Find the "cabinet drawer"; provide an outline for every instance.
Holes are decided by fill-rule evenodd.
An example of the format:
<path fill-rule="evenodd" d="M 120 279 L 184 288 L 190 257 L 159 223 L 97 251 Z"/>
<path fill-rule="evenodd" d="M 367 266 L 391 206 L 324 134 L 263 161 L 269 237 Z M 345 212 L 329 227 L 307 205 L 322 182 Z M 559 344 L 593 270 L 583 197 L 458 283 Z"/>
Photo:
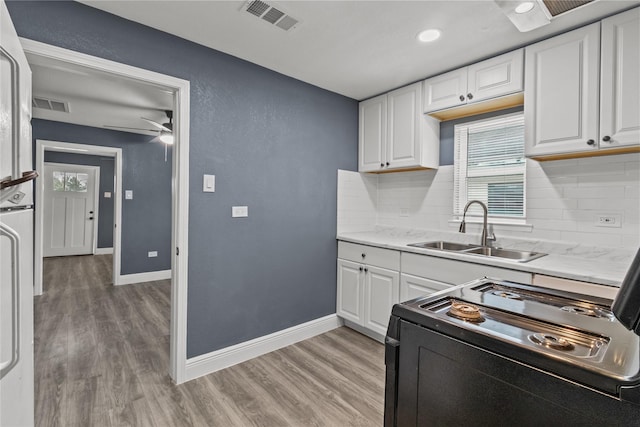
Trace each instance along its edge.
<path fill-rule="evenodd" d="M 413 275 L 455 285 L 463 283 L 486 276 L 512 281 L 525 284 L 531 284 L 533 276 L 529 273 L 517 271 L 496 267 L 477 264 L 409 253 L 403 253 L 402 258 L 402 273 Z"/>
<path fill-rule="evenodd" d="M 400 283 L 400 300 L 401 302 L 410 300 L 415 298 L 429 295 L 436 292 L 450 288 L 453 285 L 403 273 L 402 272 Z"/>
<path fill-rule="evenodd" d="M 344 259 L 369 265 L 385 268 L 392 270 L 399 271 L 400 267 L 400 252 L 395 250 L 385 249 L 339 241 L 338 244 L 338 258 Z"/>

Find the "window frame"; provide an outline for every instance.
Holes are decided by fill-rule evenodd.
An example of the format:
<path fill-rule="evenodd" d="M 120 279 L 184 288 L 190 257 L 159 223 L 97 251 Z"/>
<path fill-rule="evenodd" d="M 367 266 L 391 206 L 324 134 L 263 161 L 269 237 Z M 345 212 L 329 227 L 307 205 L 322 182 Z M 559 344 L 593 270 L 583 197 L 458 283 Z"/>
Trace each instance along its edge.
<path fill-rule="evenodd" d="M 465 122 L 454 125 L 454 159 L 453 208 L 453 221 L 458 222 L 462 219 L 464 206 L 469 200 L 468 195 L 468 142 L 469 128 L 482 124 L 490 126 L 492 122 L 498 122 L 502 120 L 519 119 L 524 126 L 524 111 L 519 111 L 482 119 Z M 488 213 L 488 217 L 492 223 L 519 225 L 526 225 L 527 201 L 526 193 L 527 189 L 526 181 L 527 177 L 527 160 L 523 153 L 523 164 L 512 167 L 504 167 L 500 173 L 477 174 L 476 177 L 507 176 L 522 173 L 522 216 L 495 214 Z M 466 218 L 469 223 L 480 216 L 473 213 L 471 208 Z M 460 185 L 458 181 L 464 176 L 464 184 Z M 525 136 L 523 131 L 522 141 L 524 150 L 524 140 Z M 461 129 L 467 130 L 464 134 Z M 463 163 L 460 159 L 466 159 Z"/>

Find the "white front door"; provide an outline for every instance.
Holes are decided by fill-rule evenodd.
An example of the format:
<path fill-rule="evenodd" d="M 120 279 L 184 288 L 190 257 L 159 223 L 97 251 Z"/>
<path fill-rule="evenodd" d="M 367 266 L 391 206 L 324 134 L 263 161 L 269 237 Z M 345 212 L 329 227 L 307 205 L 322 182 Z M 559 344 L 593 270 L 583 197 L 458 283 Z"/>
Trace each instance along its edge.
<path fill-rule="evenodd" d="M 95 223 L 97 225 L 97 195 L 98 167 L 66 164 L 45 163 L 44 174 L 44 211 L 44 220 L 43 253 L 44 257 L 94 254 Z"/>

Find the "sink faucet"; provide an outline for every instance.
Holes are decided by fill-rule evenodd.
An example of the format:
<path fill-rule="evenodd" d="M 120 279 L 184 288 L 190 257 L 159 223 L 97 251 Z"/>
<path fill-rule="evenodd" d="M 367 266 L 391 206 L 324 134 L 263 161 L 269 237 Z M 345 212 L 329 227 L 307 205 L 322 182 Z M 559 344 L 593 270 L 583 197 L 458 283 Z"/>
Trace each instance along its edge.
<path fill-rule="evenodd" d="M 471 200 L 466 204 L 464 208 L 462 221 L 460 225 L 459 232 L 464 233 L 466 232 L 466 226 L 465 219 L 467 211 L 471 204 L 476 203 L 482 207 L 484 215 L 483 218 L 483 227 L 481 237 L 481 246 L 489 246 L 488 240 L 494 241 L 497 239 L 493 233 L 488 237 L 487 224 L 488 210 L 486 205 L 482 202 L 478 200 Z"/>

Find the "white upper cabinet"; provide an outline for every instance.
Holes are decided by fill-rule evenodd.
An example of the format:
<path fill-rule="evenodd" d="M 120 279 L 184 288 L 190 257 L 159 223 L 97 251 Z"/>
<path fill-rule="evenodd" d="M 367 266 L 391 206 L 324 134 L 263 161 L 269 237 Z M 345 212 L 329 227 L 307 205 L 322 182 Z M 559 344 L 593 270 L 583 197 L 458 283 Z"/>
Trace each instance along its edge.
<path fill-rule="evenodd" d="M 421 111 L 422 99 L 422 83 L 416 83 L 373 98 L 360 103 L 359 128 L 359 172 L 382 172 L 393 170 L 415 168 L 437 168 L 439 160 L 439 122 L 433 118 L 424 116 Z"/>
<path fill-rule="evenodd" d="M 525 148 L 527 156 L 535 156 L 598 149 L 598 144 L 599 66 L 600 42 L 600 24 L 596 23 L 526 47 L 525 98 Z"/>
<path fill-rule="evenodd" d="M 384 166 L 383 156 L 386 149 L 387 127 L 387 95 L 385 94 L 359 103 L 359 171 L 371 171 L 378 170 Z"/>
<path fill-rule="evenodd" d="M 523 50 L 519 49 L 490 59 L 425 80 L 424 85 L 424 109 L 426 113 L 477 102 L 523 91 Z"/>
<path fill-rule="evenodd" d="M 593 156 L 640 150 L 640 9 L 636 8 L 602 21 L 538 43 L 526 48 L 525 109 L 526 131 L 526 156 L 543 159 Z"/>
<path fill-rule="evenodd" d="M 424 81 L 424 97 L 425 101 L 424 110 L 425 113 L 453 107 L 466 104 L 467 84 L 467 67 L 456 70 L 428 79 Z"/>
<path fill-rule="evenodd" d="M 640 144 L 640 7 L 621 14 L 613 16 L 602 21 L 601 86 L 599 147 L 603 149 Z"/>

